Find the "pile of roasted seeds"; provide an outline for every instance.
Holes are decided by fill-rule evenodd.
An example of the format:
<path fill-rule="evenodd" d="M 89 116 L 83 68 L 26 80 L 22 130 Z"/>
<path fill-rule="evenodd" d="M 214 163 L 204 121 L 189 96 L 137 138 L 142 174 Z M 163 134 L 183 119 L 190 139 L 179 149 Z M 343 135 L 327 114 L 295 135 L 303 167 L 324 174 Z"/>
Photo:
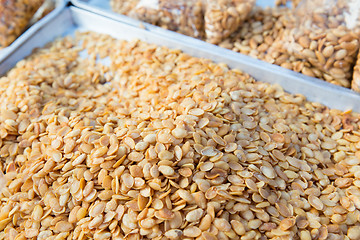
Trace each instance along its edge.
<path fill-rule="evenodd" d="M 58 40 L 21 61 L 0 80 L 0 231 L 0 239 L 194 239 L 202 240 L 233 239 L 249 240 L 258 239 L 331 239 L 360 239 L 360 146 L 359 115 L 330 109 L 320 104 L 306 101 L 304 96 L 287 94 L 279 86 L 258 82 L 245 73 L 205 59 L 195 58 L 181 52 L 138 41 L 119 41 L 108 36 L 92 33 L 80 33 L 74 39 L 69 37 Z M 109 66 L 102 65 L 98 60 L 109 56 L 111 62 Z M 78 53 L 87 48 L 88 58 L 80 58 Z"/>

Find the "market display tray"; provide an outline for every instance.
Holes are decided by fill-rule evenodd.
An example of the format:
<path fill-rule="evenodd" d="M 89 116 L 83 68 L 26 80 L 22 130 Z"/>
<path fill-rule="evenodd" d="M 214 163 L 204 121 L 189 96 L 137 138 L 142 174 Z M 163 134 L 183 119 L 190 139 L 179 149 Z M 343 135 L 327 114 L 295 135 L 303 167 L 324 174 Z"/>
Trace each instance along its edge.
<path fill-rule="evenodd" d="M 59 37 L 68 35 L 72 35 L 77 31 L 93 31 L 108 34 L 118 39 L 130 40 L 135 39 L 139 39 L 146 42 L 181 50 L 193 56 L 198 57 L 207 58 L 217 62 L 226 63 L 229 67 L 239 69 L 253 76 L 256 80 L 280 85 L 287 91 L 294 94 L 298 93 L 306 96 L 308 100 L 321 103 L 331 108 L 343 110 L 347 110 L 351 109 L 356 112 L 360 112 L 360 96 L 351 90 L 336 86 L 318 79 L 312 78 L 241 54 L 189 37 L 156 27 L 146 28 L 126 22 L 121 20 L 123 16 L 115 14 L 110 16 L 100 11 L 96 12 L 80 7 L 73 3 L 69 3 L 57 9 L 42 21 L 38 23 L 36 27 L 23 36 L 16 43 L 16 47 L 7 52 L 0 61 L 0 76 L 4 75 L 11 68 L 19 61 L 29 55 L 36 48 L 41 47 Z"/>

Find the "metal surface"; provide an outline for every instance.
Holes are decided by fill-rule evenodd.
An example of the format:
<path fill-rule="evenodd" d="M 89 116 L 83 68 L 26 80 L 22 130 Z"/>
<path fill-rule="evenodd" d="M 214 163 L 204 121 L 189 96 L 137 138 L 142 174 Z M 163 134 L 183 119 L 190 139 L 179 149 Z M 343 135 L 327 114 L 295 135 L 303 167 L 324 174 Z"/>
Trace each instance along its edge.
<path fill-rule="evenodd" d="M 256 80 L 271 83 L 278 83 L 287 91 L 293 93 L 299 93 L 304 95 L 311 101 L 319 102 L 332 108 L 343 110 L 352 109 L 357 112 L 360 112 L 360 96 L 348 89 L 342 88 L 320 80 L 308 77 L 280 67 L 228 50 L 204 42 L 190 37 L 168 31 L 166 35 L 160 34 L 151 30 L 143 29 L 115 20 L 106 16 L 85 10 L 71 5 L 56 12 L 46 21 L 38 25 L 36 30 L 19 44 L 17 48 L 12 50 L 3 60 L 0 60 L 0 75 L 2 75 L 19 61 L 29 54 L 34 48 L 43 46 L 48 42 L 54 40 L 56 37 L 73 34 L 76 29 L 81 31 L 88 30 L 109 34 L 116 38 L 130 40 L 136 38 L 147 42 L 169 47 L 180 49 L 193 56 L 207 58 L 211 59 L 216 62 L 220 62 L 228 64 L 232 68 L 237 68 L 252 75 Z"/>
<path fill-rule="evenodd" d="M 48 21 L 48 19 L 52 18 L 53 15 L 60 11 L 68 4 L 69 0 L 60 0 L 62 1 L 57 1 L 57 3 L 56 8 L 44 17 L 32 25 L 25 31 L 11 44 L 7 47 L 4 48 L 0 50 L 0 61 L 5 58 L 8 54 L 8 53 L 13 51 L 21 45 L 23 41 L 27 41 L 25 40 L 29 38 L 29 36 L 33 35 L 37 28 L 44 23 Z"/>

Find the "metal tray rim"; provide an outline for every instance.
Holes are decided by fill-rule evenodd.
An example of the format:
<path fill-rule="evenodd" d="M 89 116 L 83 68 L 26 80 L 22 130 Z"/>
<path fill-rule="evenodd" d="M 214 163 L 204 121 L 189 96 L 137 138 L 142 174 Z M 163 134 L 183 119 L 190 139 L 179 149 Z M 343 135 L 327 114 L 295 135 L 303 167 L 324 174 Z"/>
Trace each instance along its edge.
<path fill-rule="evenodd" d="M 86 3 L 86 2 L 90 0 L 69 0 L 73 5 L 78 7 L 110 18 L 119 21 L 129 24 L 136 27 L 143 28 L 155 33 L 160 34 L 166 37 L 196 46 L 200 48 L 209 50 L 216 51 L 220 54 L 222 53 L 232 57 L 233 58 L 240 57 L 246 59 L 249 63 L 257 65 L 259 64 L 263 65 L 273 71 L 277 71 L 284 72 L 284 74 L 289 74 L 297 77 L 303 79 L 306 84 L 313 86 L 319 86 L 328 88 L 341 93 L 342 92 L 352 95 L 355 97 L 359 97 L 360 101 L 360 95 L 350 89 L 332 84 L 323 80 L 305 75 L 282 67 L 277 65 L 266 62 L 262 60 L 256 59 L 244 54 L 235 52 L 231 50 L 217 46 L 218 45 L 211 44 L 202 40 L 172 31 L 138 20 L 131 18 L 121 14 L 97 8 Z"/>
<path fill-rule="evenodd" d="M 47 23 L 52 24 L 59 19 L 61 19 L 61 14 L 65 12 L 69 13 L 68 9 L 73 10 L 73 15 L 68 19 L 74 27 L 80 23 L 76 21 L 76 12 L 82 14 L 84 18 L 89 17 L 100 20 L 96 27 L 86 23 L 86 20 L 79 20 L 84 22 L 90 30 L 93 29 L 100 32 L 102 31 L 99 24 L 104 23 L 108 24 L 107 28 L 112 29 L 117 26 L 132 31 L 134 36 L 140 36 L 145 39 L 152 41 L 156 40 L 156 44 L 173 48 L 177 48 L 193 56 L 203 58 L 208 58 L 215 62 L 222 62 L 227 64 L 231 68 L 236 68 L 248 73 L 257 80 L 274 84 L 278 83 L 287 91 L 294 94 L 299 93 L 305 95 L 309 101 L 318 102 L 329 107 L 344 110 L 352 109 L 360 113 L 360 95 L 356 94 L 350 90 L 337 86 L 331 84 L 321 80 L 301 75 L 301 74 L 246 56 L 187 36 L 172 32 L 168 32 L 164 35 L 154 31 L 125 23 L 102 14 L 91 12 L 74 5 L 70 3 L 52 14 L 45 20 L 40 23 L 32 31 L 22 38 L 22 42 L 18 44 L 20 49 L 14 49 L 8 53 L 7 58 L 0 60 L 0 68 L 9 69 L 6 63 L 13 63 L 20 60 L 21 51 L 25 50 L 23 44 L 30 45 L 26 41 L 30 42 L 36 39 L 37 33 L 40 35 L 44 33 Z M 60 36 L 56 32 L 52 36 Z M 16 55 L 7 60 L 12 54 Z M 30 50 L 34 48 L 31 44 Z M 64 30 L 68 27 L 64 25 Z M 61 31 L 56 28 L 55 31 Z M 160 31 L 167 31 L 162 29 Z M 7 61 L 4 65 L 5 60 Z"/>
<path fill-rule="evenodd" d="M 117 21 L 121 21 L 136 27 L 143 28 L 150 31 L 163 36 L 186 43 L 190 44 L 193 46 L 197 46 L 202 49 L 206 49 L 211 51 L 215 51 L 220 54 L 226 55 L 234 60 L 237 58 L 241 58 L 245 59 L 251 65 L 256 66 L 260 64 L 272 71 L 281 72 L 286 75 L 290 75 L 303 80 L 309 87 L 317 87 L 326 88 L 340 94 L 345 94 L 354 98 L 360 101 L 360 94 L 357 93 L 350 89 L 333 84 L 317 78 L 308 76 L 282 67 L 277 65 L 266 62 L 262 60 L 256 59 L 244 54 L 238 53 L 228 49 L 222 48 L 216 45 L 208 43 L 202 40 L 198 39 L 182 34 L 173 31 L 167 30 L 157 26 L 148 23 L 133 19 L 122 14 L 116 13 L 95 7 L 87 3 L 90 0 L 71 0 L 70 2 L 75 6 L 104 16 L 113 19 Z"/>

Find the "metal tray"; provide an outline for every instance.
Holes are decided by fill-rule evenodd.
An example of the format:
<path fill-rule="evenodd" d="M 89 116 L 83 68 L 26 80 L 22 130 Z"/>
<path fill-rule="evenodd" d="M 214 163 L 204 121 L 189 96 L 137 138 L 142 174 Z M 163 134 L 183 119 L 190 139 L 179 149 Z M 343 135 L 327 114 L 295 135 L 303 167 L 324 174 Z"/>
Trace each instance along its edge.
<path fill-rule="evenodd" d="M 43 46 L 57 37 L 72 34 L 77 30 L 84 31 L 92 31 L 109 34 L 115 38 L 129 40 L 136 38 L 146 42 L 179 49 L 193 56 L 211 59 L 216 62 L 226 63 L 232 68 L 240 69 L 252 75 L 256 80 L 271 83 L 278 83 L 287 91 L 291 93 L 299 93 L 304 95 L 311 101 L 319 102 L 329 107 L 344 110 L 352 109 L 357 112 L 360 112 L 360 96 L 348 89 L 342 88 L 320 80 L 308 77 L 280 67 L 228 50 L 219 47 L 196 39 L 172 32 L 168 30 L 166 35 L 160 34 L 154 31 L 133 26 L 110 17 L 103 14 L 91 12 L 85 9 L 80 8 L 70 3 L 68 5 L 53 12 L 46 20 L 41 22 L 30 32 L 17 43 L 17 47 L 8 52 L 0 62 L 0 76 L 4 74 L 19 61 L 31 53 L 33 49 Z"/>
<path fill-rule="evenodd" d="M 46 22 L 49 17 L 50 19 L 52 15 L 55 14 L 54 12 L 58 11 L 66 6 L 69 1 L 70 0 L 58 0 L 56 3 L 56 8 L 53 10 L 51 12 L 35 23 L 33 24 L 27 29 L 11 44 L 7 47 L 4 48 L 0 50 L 0 60 L 4 58 L 7 54 L 7 53 L 12 51 L 18 47 L 20 42 L 32 35 L 33 32 L 36 31 L 37 28 L 41 23 Z"/>

